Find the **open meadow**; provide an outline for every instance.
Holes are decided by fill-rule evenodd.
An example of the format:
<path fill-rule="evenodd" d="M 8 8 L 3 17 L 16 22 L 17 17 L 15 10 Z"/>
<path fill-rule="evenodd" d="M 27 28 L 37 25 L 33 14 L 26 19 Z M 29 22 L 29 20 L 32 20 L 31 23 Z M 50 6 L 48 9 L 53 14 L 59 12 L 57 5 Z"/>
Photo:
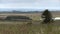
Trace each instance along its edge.
<path fill-rule="evenodd" d="M 9 13 L 11 14 L 8 13 L 6 14 L 0 14 L 1 18 L 0 16 L 1 19 L 2 17 L 5 18 L 6 16 L 13 15 L 19 16 L 17 15 L 21 16 L 19 15 L 27 16 L 33 19 L 32 20 L 31 22 L 26 22 L 14 21 L 5 21 L 7 20 L 0 21 L 0 34 L 60 34 L 60 21 L 54 21 L 54 23 L 46 24 L 42 24 L 40 20 L 39 20 L 41 17 L 41 13 L 33 13 L 29 14 L 31 13 L 27 14 L 13 14 Z M 55 17 L 59 14 L 54 13 L 53 16 L 54 17 Z M 33 24 L 28 24 L 31 23 Z M 56 15 L 55 16 L 55 14 L 56 14 Z"/>

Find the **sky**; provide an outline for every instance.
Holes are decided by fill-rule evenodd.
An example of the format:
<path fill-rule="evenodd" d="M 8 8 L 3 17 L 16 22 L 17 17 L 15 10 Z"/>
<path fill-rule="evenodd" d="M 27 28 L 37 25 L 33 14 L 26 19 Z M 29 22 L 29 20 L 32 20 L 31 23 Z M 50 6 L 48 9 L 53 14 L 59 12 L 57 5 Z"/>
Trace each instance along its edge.
<path fill-rule="evenodd" d="M 0 0 L 0 10 L 3 10 L 1 11 L 6 10 L 24 10 L 22 9 L 31 10 L 41 10 L 39 9 L 43 10 L 47 9 L 52 10 L 60 10 L 60 0 Z"/>

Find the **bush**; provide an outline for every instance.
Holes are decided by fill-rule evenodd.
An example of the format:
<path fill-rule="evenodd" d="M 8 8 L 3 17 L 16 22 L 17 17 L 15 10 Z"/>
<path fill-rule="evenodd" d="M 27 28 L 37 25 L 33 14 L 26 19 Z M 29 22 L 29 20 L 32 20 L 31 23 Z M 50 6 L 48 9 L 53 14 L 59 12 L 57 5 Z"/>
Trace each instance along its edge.
<path fill-rule="evenodd" d="M 29 20 L 33 20 L 31 18 L 24 16 L 7 16 L 5 20 L 16 20 L 23 21 L 26 20 L 24 21 Z"/>
<path fill-rule="evenodd" d="M 52 20 L 52 15 L 50 11 L 46 10 L 42 13 L 42 16 L 40 17 L 44 18 L 43 23 L 50 23 Z"/>

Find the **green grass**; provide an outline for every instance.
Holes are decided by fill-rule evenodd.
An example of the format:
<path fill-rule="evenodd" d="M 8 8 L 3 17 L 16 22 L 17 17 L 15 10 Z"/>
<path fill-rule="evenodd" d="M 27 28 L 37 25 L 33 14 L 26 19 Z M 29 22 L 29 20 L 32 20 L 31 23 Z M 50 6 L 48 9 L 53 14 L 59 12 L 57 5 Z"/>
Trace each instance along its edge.
<path fill-rule="evenodd" d="M 30 25 L 28 24 L 26 24 L 22 22 L 24 24 L 0 24 L 0 34 L 60 34 L 60 25 L 54 25 L 57 23 L 45 24 L 34 24 L 34 23 Z M 6 21 L 3 23 L 7 22 L 11 23 L 15 23 L 16 22 L 11 21 L 13 22 Z M 1 20 L 0 23 L 2 22 Z M 19 22 L 18 22 L 17 23 L 21 23 Z M 36 23 L 38 23 L 37 21 Z"/>

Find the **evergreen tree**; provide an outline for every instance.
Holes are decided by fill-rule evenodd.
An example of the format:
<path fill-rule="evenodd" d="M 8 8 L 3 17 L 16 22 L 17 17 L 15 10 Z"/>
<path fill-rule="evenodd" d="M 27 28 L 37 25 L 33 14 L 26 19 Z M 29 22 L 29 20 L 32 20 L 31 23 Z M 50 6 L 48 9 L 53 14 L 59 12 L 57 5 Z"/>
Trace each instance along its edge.
<path fill-rule="evenodd" d="M 52 20 L 52 16 L 50 11 L 47 10 L 49 9 L 46 10 L 43 12 L 41 17 L 44 18 L 43 23 L 50 23 Z"/>

